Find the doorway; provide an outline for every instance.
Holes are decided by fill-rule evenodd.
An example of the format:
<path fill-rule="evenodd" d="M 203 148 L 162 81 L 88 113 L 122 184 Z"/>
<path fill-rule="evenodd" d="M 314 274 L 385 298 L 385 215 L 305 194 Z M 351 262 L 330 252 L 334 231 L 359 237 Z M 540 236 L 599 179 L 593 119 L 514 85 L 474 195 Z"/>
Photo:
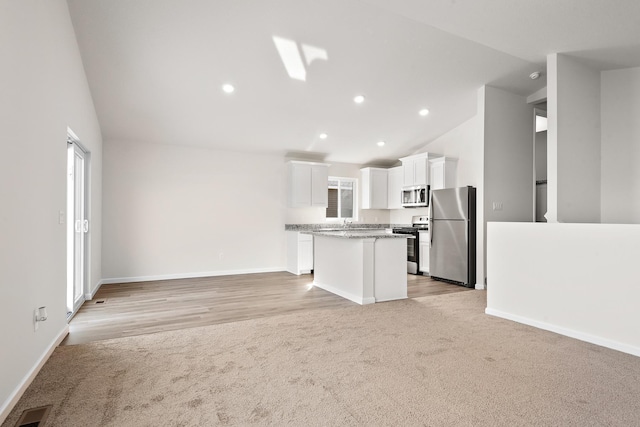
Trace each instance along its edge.
<path fill-rule="evenodd" d="M 78 139 L 72 131 L 68 129 L 67 144 L 67 290 L 66 301 L 68 318 L 72 317 L 85 300 L 85 295 L 88 269 L 87 264 L 87 240 L 89 229 L 89 224 L 87 202 L 88 196 L 87 191 L 89 187 L 87 183 L 88 153 L 81 145 Z"/>
<path fill-rule="evenodd" d="M 534 157 L 534 183 L 535 187 L 534 196 L 534 216 L 535 222 L 547 222 L 546 216 L 547 208 L 547 121 L 546 102 L 538 105 L 534 108 L 535 128 L 533 141 Z"/>

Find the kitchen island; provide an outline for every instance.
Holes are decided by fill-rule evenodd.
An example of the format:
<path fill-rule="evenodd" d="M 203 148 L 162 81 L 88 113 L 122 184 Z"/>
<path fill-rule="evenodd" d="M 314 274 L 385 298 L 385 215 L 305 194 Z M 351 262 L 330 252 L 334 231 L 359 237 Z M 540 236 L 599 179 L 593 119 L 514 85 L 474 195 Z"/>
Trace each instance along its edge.
<path fill-rule="evenodd" d="M 363 304 L 407 298 L 407 239 L 414 236 L 403 234 L 394 234 L 389 230 L 346 230 L 338 231 L 313 231 L 303 232 L 314 236 L 314 285 L 359 304 Z"/>

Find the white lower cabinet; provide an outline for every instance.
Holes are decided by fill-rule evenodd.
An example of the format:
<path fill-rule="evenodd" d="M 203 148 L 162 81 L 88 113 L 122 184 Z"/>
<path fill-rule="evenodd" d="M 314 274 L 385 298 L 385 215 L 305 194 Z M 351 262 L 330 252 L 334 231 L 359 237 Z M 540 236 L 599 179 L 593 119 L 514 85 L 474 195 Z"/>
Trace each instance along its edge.
<path fill-rule="evenodd" d="M 296 231 L 286 231 L 287 253 L 287 271 L 293 274 L 299 275 L 304 274 L 310 274 L 313 269 L 313 236 Z"/>
<path fill-rule="evenodd" d="M 429 231 L 419 231 L 419 272 L 427 274 L 429 273 L 429 264 L 430 236 Z"/>

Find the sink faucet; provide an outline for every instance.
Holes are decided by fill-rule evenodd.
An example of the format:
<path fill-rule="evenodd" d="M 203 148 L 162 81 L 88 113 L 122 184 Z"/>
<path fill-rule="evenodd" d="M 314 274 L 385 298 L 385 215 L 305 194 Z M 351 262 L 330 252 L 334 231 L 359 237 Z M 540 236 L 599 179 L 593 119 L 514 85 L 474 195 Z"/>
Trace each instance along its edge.
<path fill-rule="evenodd" d="M 352 222 L 352 219 L 348 218 L 344 218 L 343 223 L 343 227 L 347 228 Z"/>

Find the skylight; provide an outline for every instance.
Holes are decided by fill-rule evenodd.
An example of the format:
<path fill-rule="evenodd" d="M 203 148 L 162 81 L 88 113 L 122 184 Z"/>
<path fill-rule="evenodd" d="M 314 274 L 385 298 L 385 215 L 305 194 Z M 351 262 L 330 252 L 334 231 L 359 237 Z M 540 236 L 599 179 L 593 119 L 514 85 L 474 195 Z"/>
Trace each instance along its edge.
<path fill-rule="evenodd" d="M 314 60 L 328 60 L 328 55 L 325 49 L 305 44 L 301 44 L 302 56 L 298 45 L 295 41 L 277 36 L 273 36 L 274 43 L 287 72 L 290 78 L 302 81 L 306 81 L 307 69 Z"/>

